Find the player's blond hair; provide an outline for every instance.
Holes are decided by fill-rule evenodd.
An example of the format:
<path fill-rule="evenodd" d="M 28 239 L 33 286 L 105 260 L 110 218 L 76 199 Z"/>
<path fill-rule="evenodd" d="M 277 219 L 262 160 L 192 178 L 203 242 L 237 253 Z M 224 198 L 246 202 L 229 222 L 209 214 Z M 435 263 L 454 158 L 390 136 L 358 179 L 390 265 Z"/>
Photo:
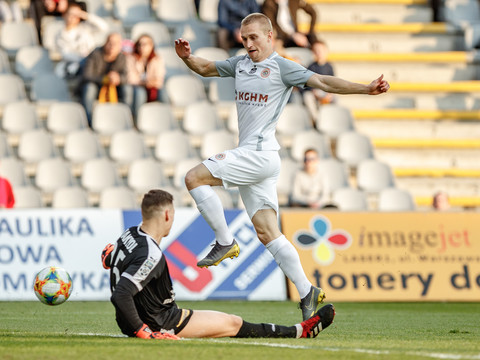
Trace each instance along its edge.
<path fill-rule="evenodd" d="M 241 23 L 242 26 L 247 25 L 258 22 L 265 33 L 272 32 L 273 28 L 270 19 L 265 15 L 261 13 L 251 13 L 244 18 Z"/>

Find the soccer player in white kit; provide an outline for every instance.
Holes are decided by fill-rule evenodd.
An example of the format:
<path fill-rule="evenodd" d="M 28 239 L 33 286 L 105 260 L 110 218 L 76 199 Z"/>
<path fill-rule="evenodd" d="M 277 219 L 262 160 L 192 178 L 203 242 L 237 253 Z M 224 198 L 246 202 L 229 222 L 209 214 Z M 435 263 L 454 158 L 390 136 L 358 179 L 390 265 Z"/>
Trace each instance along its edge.
<path fill-rule="evenodd" d="M 235 78 L 235 96 L 238 115 L 239 143 L 238 148 L 212 156 L 186 173 L 185 183 L 199 210 L 216 235 L 216 243 L 208 255 L 196 264 L 200 267 L 216 266 L 224 259 L 238 256 L 239 248 L 225 221 L 223 205 L 211 186 L 238 187 L 243 202 L 260 240 L 272 254 L 284 274 L 295 284 L 300 296 L 303 319 L 307 319 L 314 314 L 318 305 L 325 297 L 324 291 L 312 285 L 305 274 L 297 251 L 281 232 L 277 222 L 278 204 L 276 184 L 280 169 L 279 145 L 275 137 L 275 131 L 279 116 L 288 100 L 293 86 L 307 86 L 320 89 L 326 92 L 342 94 L 365 94 L 376 95 L 388 91 L 390 85 L 381 76 L 367 85 L 354 83 L 334 77 L 317 74 L 294 62 L 281 57 L 274 51 L 272 26 L 269 19 L 264 14 L 254 13 L 244 18 L 241 25 L 241 37 L 248 54 L 229 58 L 224 61 L 211 61 L 193 55 L 188 41 L 180 38 L 174 41 L 177 54 L 191 70 L 205 77 L 219 76 Z"/>

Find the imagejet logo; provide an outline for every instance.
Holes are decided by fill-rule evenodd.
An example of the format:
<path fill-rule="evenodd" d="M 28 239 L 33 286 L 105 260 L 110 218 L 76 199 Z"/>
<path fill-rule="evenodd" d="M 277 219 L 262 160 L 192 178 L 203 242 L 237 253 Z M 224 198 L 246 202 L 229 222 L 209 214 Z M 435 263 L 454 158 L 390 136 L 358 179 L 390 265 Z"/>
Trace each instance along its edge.
<path fill-rule="evenodd" d="M 307 250 L 312 249 L 314 260 L 321 265 L 329 265 L 335 260 L 335 250 L 343 250 L 349 248 L 353 240 L 349 233 L 343 230 L 337 230 L 331 231 L 331 223 L 325 216 L 320 215 L 312 218 L 310 222 L 310 231 L 300 230 L 294 234 L 294 242 L 299 248 Z"/>

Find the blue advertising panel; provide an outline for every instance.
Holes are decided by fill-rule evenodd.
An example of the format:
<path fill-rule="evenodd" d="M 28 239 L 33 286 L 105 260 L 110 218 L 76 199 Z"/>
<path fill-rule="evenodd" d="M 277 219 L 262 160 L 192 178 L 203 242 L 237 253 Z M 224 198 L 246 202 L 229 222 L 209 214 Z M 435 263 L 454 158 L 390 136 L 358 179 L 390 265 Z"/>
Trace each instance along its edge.
<path fill-rule="evenodd" d="M 176 294 L 177 300 L 232 299 L 265 300 L 286 300 L 286 284 L 284 276 L 270 253 L 257 238 L 252 224 L 246 213 L 242 210 L 226 210 L 225 214 L 228 224 L 241 249 L 239 257 L 234 259 L 227 259 L 218 265 L 207 269 L 196 267 L 197 261 L 205 256 L 210 250 L 215 241 L 214 233 L 196 209 L 176 209 L 175 220 L 170 234 L 161 241 L 161 246 L 167 259 Z M 138 211 L 124 211 L 124 222 L 125 228 L 139 224 L 141 217 Z"/>

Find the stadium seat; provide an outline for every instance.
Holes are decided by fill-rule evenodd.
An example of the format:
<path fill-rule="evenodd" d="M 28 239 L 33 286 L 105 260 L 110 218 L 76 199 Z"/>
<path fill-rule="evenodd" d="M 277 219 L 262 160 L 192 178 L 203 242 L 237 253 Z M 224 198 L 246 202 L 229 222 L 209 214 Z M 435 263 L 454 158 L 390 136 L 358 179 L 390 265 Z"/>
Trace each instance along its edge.
<path fill-rule="evenodd" d="M 194 55 L 197 56 L 214 61 L 219 61 L 228 59 L 230 57 L 228 52 L 224 49 L 212 46 L 213 47 L 204 47 L 198 48 L 194 51 Z"/>
<path fill-rule="evenodd" d="M 169 77 L 166 82 L 165 89 L 169 102 L 174 106 L 178 106 L 183 107 L 198 101 L 202 101 L 207 99 L 205 88 L 203 83 L 199 77 L 189 74 L 177 75 Z"/>
<path fill-rule="evenodd" d="M 292 157 L 295 161 L 302 162 L 304 157 L 305 150 L 312 148 L 317 150 L 319 158 L 329 158 L 332 156 L 331 151 L 331 147 L 329 138 L 325 135 L 313 130 L 307 130 L 305 131 L 301 131 L 293 135 L 292 140 L 290 152 Z"/>
<path fill-rule="evenodd" d="M 324 174 L 327 182 L 328 182 L 328 187 L 331 192 L 335 191 L 337 189 L 350 186 L 349 183 L 348 167 L 343 163 L 333 158 L 329 158 L 325 159 L 320 159 L 319 164 L 318 171 Z"/>
<path fill-rule="evenodd" d="M 93 33 L 94 42 L 98 46 L 103 46 L 107 39 L 108 35 L 115 32 L 121 34 L 123 39 L 128 39 L 128 33 L 129 27 L 125 28 L 122 23 L 116 19 L 112 18 L 103 18 L 106 22 L 108 27 L 108 31 L 97 31 Z"/>
<path fill-rule="evenodd" d="M 135 195 L 133 191 L 127 187 L 123 186 L 118 186 L 114 187 L 109 187 L 104 189 L 100 192 L 99 207 L 104 209 L 108 208 L 125 209 L 134 209 L 138 208 Z"/>
<path fill-rule="evenodd" d="M 72 163 L 72 165 L 76 165 L 83 164 L 85 161 L 105 156 L 105 151 L 101 145 L 98 135 L 94 133 L 91 129 L 87 128 L 86 129 L 74 130 L 65 135 L 65 142 L 63 151 L 64 157 Z"/>
<path fill-rule="evenodd" d="M 172 30 L 177 26 L 185 22 L 195 19 L 196 15 L 196 11 L 193 2 L 189 0 L 158 0 L 156 8 L 156 15 L 159 20 L 166 25 Z"/>
<path fill-rule="evenodd" d="M 29 184 L 27 178 L 23 161 L 15 157 L 2 157 L 0 160 L 0 176 L 7 178 L 10 182 L 13 187 L 25 186 Z"/>
<path fill-rule="evenodd" d="M 451 24 L 463 27 L 467 24 L 474 24 L 480 22 L 480 7 L 477 1 L 472 1 L 446 0 L 442 3 L 445 8 L 443 11 L 443 16 L 445 17 L 445 21 Z"/>
<path fill-rule="evenodd" d="M 202 0 L 200 2 L 198 14 L 200 20 L 214 28 L 218 26 L 218 6 L 219 0 Z"/>
<path fill-rule="evenodd" d="M 109 187 L 120 186 L 119 177 L 115 163 L 107 158 L 98 158 L 85 161 L 82 170 L 80 179 L 81 183 L 81 186 L 90 192 L 99 193 L 104 189 Z"/>
<path fill-rule="evenodd" d="M 152 37 L 154 44 L 154 48 L 165 46 L 172 46 L 172 40 L 167 26 L 161 22 L 155 21 L 149 21 L 147 22 L 139 22 L 134 24 L 131 30 L 131 34 L 130 38 L 135 42 L 139 39 L 140 36 L 146 34 Z"/>
<path fill-rule="evenodd" d="M 42 24 L 42 43 L 43 47 L 49 51 L 50 53 L 55 54 L 58 50 L 56 44 L 56 39 L 57 35 L 65 26 L 64 20 L 60 18 L 61 19 L 53 19 L 49 21 Z"/>
<path fill-rule="evenodd" d="M 110 143 L 109 152 L 110 158 L 114 160 L 119 165 L 129 165 L 134 160 L 143 158 L 147 156 L 147 150 L 142 135 L 135 129 L 130 129 L 126 130 L 121 130 L 114 133 L 112 135 Z"/>
<path fill-rule="evenodd" d="M 116 19 L 120 20 L 124 28 L 129 28 L 133 27 L 136 23 L 143 22 L 151 21 L 154 19 L 149 0 L 114 0 L 113 5 L 113 14 Z"/>
<path fill-rule="evenodd" d="M 357 167 L 356 180 L 357 178 L 357 187 L 362 190 L 368 193 L 377 193 L 386 188 L 391 187 L 395 187 L 395 180 L 391 169 L 389 165 L 374 159 L 367 159 L 360 162 Z"/>
<path fill-rule="evenodd" d="M 66 80 L 57 76 L 53 73 L 39 73 L 32 80 L 30 92 L 30 96 L 32 100 L 38 103 L 45 103 L 49 105 L 55 102 L 67 102 L 72 101 L 68 85 Z"/>
<path fill-rule="evenodd" d="M 47 73 L 53 73 L 54 67 L 52 60 L 50 58 L 49 51 L 40 45 L 34 45 L 30 46 L 24 46 L 18 50 L 15 56 L 15 72 L 22 77 L 23 81 L 31 81 L 36 75 Z"/>
<path fill-rule="evenodd" d="M 333 191 L 332 198 L 333 203 L 338 207 L 340 211 L 368 211 L 368 199 L 366 193 L 358 189 L 347 187 L 343 187 L 337 189 Z"/>
<path fill-rule="evenodd" d="M 189 194 L 188 195 L 174 187 L 175 186 L 168 185 L 170 186 L 163 186 L 161 189 L 170 193 L 173 197 L 173 203 L 176 209 L 177 208 L 184 207 L 193 205 L 192 204 L 193 200 Z M 141 199 L 143 198 L 143 194 L 142 194 L 139 199 L 139 203 L 141 203 Z"/>
<path fill-rule="evenodd" d="M 218 196 L 221 202 L 224 209 L 231 209 L 235 208 L 233 198 L 231 193 L 227 190 L 220 186 L 214 186 L 213 189 L 214 191 Z"/>
<path fill-rule="evenodd" d="M 34 164 L 44 159 L 58 156 L 58 150 L 55 145 L 52 135 L 42 128 L 23 132 L 19 137 L 18 154 L 19 158 L 25 162 Z"/>
<path fill-rule="evenodd" d="M 191 71 L 185 64 L 178 56 L 175 51 L 175 49 L 171 46 L 160 47 L 155 49 L 156 54 L 162 57 L 165 63 L 166 72 L 165 77 L 165 81 L 171 77 L 177 75 L 191 75 Z M 162 96 L 165 96 L 166 100 L 168 101 L 164 88 L 162 92 Z"/>
<path fill-rule="evenodd" d="M 41 126 L 37 113 L 36 107 L 33 103 L 23 100 L 25 101 L 18 101 L 9 103 L 5 105 L 3 113 L 2 126 L 5 131 L 9 134 L 13 134 L 18 135 L 24 132 L 40 128 Z"/>
<path fill-rule="evenodd" d="M 311 49 L 307 47 L 299 47 L 293 46 L 295 47 L 289 47 L 285 49 L 286 55 L 289 59 L 290 58 L 295 61 L 298 62 L 305 67 L 308 67 L 315 60 L 314 55 Z"/>
<path fill-rule="evenodd" d="M 146 158 L 142 159 L 133 160 L 129 167 L 127 177 L 127 183 L 129 187 L 139 194 L 143 194 L 151 189 L 162 188 L 168 184 L 168 180 L 165 176 L 163 167 L 161 163 L 153 158 Z"/>
<path fill-rule="evenodd" d="M 303 105 L 294 103 L 287 103 L 283 111 L 280 115 L 277 126 L 277 137 L 281 145 L 287 148 L 291 146 L 291 142 L 294 134 L 300 132 L 313 129 L 309 114 L 307 110 Z"/>
<path fill-rule="evenodd" d="M 34 26 L 32 22 L 22 21 L 24 22 L 8 22 L 2 23 L 0 30 L 0 45 L 10 56 L 14 56 L 19 49 L 25 46 L 39 45 L 38 37 Z"/>
<path fill-rule="evenodd" d="M 189 138 L 187 134 L 181 130 L 177 129 L 178 130 L 167 131 L 162 133 L 158 135 L 156 142 L 155 149 L 155 157 L 163 163 L 168 164 L 173 164 L 179 161 L 193 156 L 194 153 L 192 147 L 191 147 Z"/>
<path fill-rule="evenodd" d="M 178 122 L 175 117 L 171 105 L 159 102 L 150 102 L 142 105 L 139 109 L 137 117 L 137 126 L 140 132 L 146 135 L 157 135 L 164 131 L 178 129 Z"/>
<path fill-rule="evenodd" d="M 235 79 L 230 77 L 216 77 L 211 79 L 209 83 L 209 88 L 208 94 L 209 100 L 217 105 L 226 104 L 229 106 L 234 103 L 235 99 Z"/>
<path fill-rule="evenodd" d="M 59 157 L 55 158 L 50 158 L 39 161 L 37 165 L 35 179 L 35 185 L 43 192 L 51 192 L 50 193 L 59 188 L 73 185 L 73 181 L 70 164 L 65 160 Z"/>
<path fill-rule="evenodd" d="M 416 207 L 413 197 L 410 192 L 402 189 L 391 187 L 392 188 L 387 188 L 380 191 L 378 197 L 378 211 L 415 211 Z"/>
<path fill-rule="evenodd" d="M 280 172 L 277 183 L 277 189 L 279 204 L 281 206 L 286 206 L 289 204 L 295 173 L 300 169 L 300 165 L 295 161 L 286 158 L 282 159 Z"/>
<path fill-rule="evenodd" d="M 200 149 L 200 154 L 203 159 L 207 159 L 208 158 L 224 151 L 232 149 L 236 147 L 237 143 L 236 137 L 231 133 L 224 129 L 206 132 L 203 136 Z"/>
<path fill-rule="evenodd" d="M 88 199 L 88 195 L 85 190 L 78 186 L 69 186 L 56 189 L 53 193 L 52 198 L 52 208 L 85 208 L 89 206 Z"/>
<path fill-rule="evenodd" d="M 349 109 L 343 106 L 335 104 L 323 104 L 319 109 L 317 118 L 315 119 L 316 127 L 318 130 L 324 133 L 331 138 L 336 138 L 340 133 L 348 131 L 355 130 L 354 123 L 353 115 Z"/>
<path fill-rule="evenodd" d="M 189 170 L 201 163 L 201 160 L 196 157 L 190 157 L 192 158 L 187 158 L 177 161 L 174 168 L 173 183 L 174 187 L 182 191 L 186 190 L 186 186 L 184 180 L 186 175 Z"/>
<path fill-rule="evenodd" d="M 356 167 L 362 160 L 374 158 L 372 142 L 368 136 L 359 133 L 355 131 L 348 131 L 339 134 L 335 144 L 337 158 L 351 167 Z"/>
<path fill-rule="evenodd" d="M 145 143 L 149 147 L 154 147 L 156 137 L 162 132 L 177 129 L 179 128 L 178 121 L 175 117 L 173 110 L 170 104 L 158 102 L 150 102 L 142 105 L 139 110 L 136 121 L 138 130 L 143 134 Z"/>
<path fill-rule="evenodd" d="M 203 47 L 213 47 L 217 44 L 208 25 L 203 23 L 196 19 L 190 19 L 175 25 L 175 22 L 166 22 L 167 26 L 171 27 L 173 23 L 174 25 L 173 33 L 175 39 L 180 38 L 188 40 L 190 44 L 192 51 L 196 50 Z M 170 0 L 161 0 L 166 1 L 177 4 L 177 3 Z M 187 14 L 184 10 L 179 14 Z M 187 0 L 190 4 L 191 4 L 191 1 Z"/>
<path fill-rule="evenodd" d="M 111 13 L 107 7 L 106 4 L 110 2 L 110 1 L 107 2 L 103 0 L 81 0 L 86 3 L 88 12 L 94 14 L 103 18 L 110 17 Z"/>
<path fill-rule="evenodd" d="M 94 105 L 92 116 L 92 129 L 99 134 L 102 135 L 110 136 L 117 131 L 129 129 L 133 128 L 133 117 L 129 106 L 123 103 L 98 103 Z"/>
<path fill-rule="evenodd" d="M 42 208 L 44 205 L 41 191 L 33 186 L 29 185 L 24 186 L 13 187 L 13 189 L 15 200 L 15 204 L 14 208 L 21 209 Z"/>
<path fill-rule="evenodd" d="M 239 129 L 238 128 L 238 123 L 237 108 L 235 103 L 234 103 L 229 107 L 228 116 L 226 122 L 226 126 L 229 131 L 235 134 L 238 134 Z"/>
<path fill-rule="evenodd" d="M 15 74 L 0 74 L 0 105 L 4 105 L 9 103 L 27 99 L 25 88 L 25 85 L 21 77 Z"/>
<path fill-rule="evenodd" d="M 46 121 L 46 128 L 55 135 L 65 135 L 73 131 L 84 129 L 88 128 L 88 124 L 85 109 L 79 103 L 73 102 L 58 102 L 52 104 L 49 108 Z"/>
<path fill-rule="evenodd" d="M 214 105 L 207 101 L 200 101 L 186 105 L 183 118 L 183 129 L 190 135 L 197 135 L 201 136 L 208 132 L 221 129 L 223 128 L 223 123 L 219 118 L 217 111 Z"/>

